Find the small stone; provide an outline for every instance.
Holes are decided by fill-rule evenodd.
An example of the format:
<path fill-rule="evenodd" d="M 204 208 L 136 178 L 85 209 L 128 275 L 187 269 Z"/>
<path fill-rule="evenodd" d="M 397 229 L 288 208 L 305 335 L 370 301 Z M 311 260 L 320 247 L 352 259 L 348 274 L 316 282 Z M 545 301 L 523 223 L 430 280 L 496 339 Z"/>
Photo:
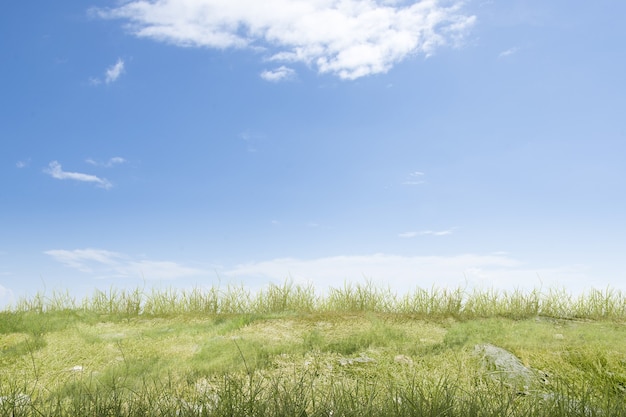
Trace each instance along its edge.
<path fill-rule="evenodd" d="M 554 334 L 554 339 L 558 340 L 562 340 L 564 339 L 564 335 L 562 334 Z"/>
<path fill-rule="evenodd" d="M 404 364 L 409 365 L 413 364 L 413 360 L 409 357 L 401 354 L 402 355 L 396 355 L 394 358 L 394 362 L 401 364 Z"/>

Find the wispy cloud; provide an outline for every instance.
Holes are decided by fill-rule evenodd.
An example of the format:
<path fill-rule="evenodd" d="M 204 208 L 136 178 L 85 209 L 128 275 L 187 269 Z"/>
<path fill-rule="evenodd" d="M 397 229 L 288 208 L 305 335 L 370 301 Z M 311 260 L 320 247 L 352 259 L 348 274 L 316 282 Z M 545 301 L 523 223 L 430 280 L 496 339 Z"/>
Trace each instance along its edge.
<path fill-rule="evenodd" d="M 397 63 L 415 54 L 430 55 L 443 46 L 460 44 L 475 21 L 475 17 L 463 13 L 461 0 L 440 1 L 430 0 L 415 2 L 372 0 L 317 1 L 303 0 L 243 0 L 233 1 L 211 0 L 186 0 L 182 8 L 179 0 L 131 0 L 117 7 L 91 10 L 93 14 L 102 18 L 125 20 L 134 35 L 186 47 L 233 48 L 248 48 L 265 51 L 269 60 L 288 63 L 300 62 L 315 68 L 321 73 L 333 74 L 343 79 L 354 79 L 368 75 L 386 72 Z M 268 73 L 269 77 L 281 75 Z"/>
<path fill-rule="evenodd" d="M 86 159 L 85 162 L 91 165 L 95 166 L 99 166 L 109 168 L 114 166 L 117 165 L 123 164 L 127 162 L 124 158 L 120 157 L 114 157 L 107 160 L 109 161 L 101 162 L 97 161 L 91 158 Z"/>
<path fill-rule="evenodd" d="M 295 71 L 292 69 L 285 66 L 281 66 L 273 70 L 267 70 L 263 71 L 260 75 L 264 80 L 272 82 L 277 82 L 291 80 L 295 78 Z"/>
<path fill-rule="evenodd" d="M 178 263 L 169 261 L 160 261 L 143 260 L 139 261 L 131 261 L 116 268 L 119 274 L 126 277 L 139 277 L 150 280 L 172 280 L 185 277 L 197 275 L 207 275 L 206 271 L 184 266 Z"/>
<path fill-rule="evenodd" d="M 112 187 L 112 185 L 107 179 L 96 177 L 98 176 L 83 173 L 63 171 L 62 166 L 56 161 L 52 161 L 46 169 L 44 169 L 44 173 L 49 175 L 56 179 L 63 180 L 67 179 L 72 180 L 83 182 L 90 182 L 95 184 L 102 188 L 108 189 Z"/>
<path fill-rule="evenodd" d="M 118 253 L 99 249 L 78 249 L 76 250 L 51 250 L 44 252 L 47 255 L 51 256 L 57 261 L 68 267 L 84 272 L 90 273 L 94 271 L 93 265 L 117 266 L 124 256 Z"/>
<path fill-rule="evenodd" d="M 452 234 L 456 228 L 450 228 L 450 229 L 438 231 L 427 230 L 421 231 L 412 231 L 400 233 L 398 236 L 402 238 L 412 238 L 418 236 L 444 236 Z"/>
<path fill-rule="evenodd" d="M 16 161 L 16 167 L 21 169 L 29 166 L 31 162 L 31 159 L 29 158 L 27 159 L 18 161 L 17 163 Z"/>
<path fill-rule="evenodd" d="M 267 138 L 263 132 L 247 129 L 239 134 L 239 138 L 243 140 L 246 145 L 246 150 L 253 153 L 258 151 L 258 145 L 262 145 Z"/>
<path fill-rule="evenodd" d="M 106 70 L 105 77 L 105 83 L 109 84 L 116 81 L 124 71 L 124 62 L 122 59 L 118 59 L 118 61 L 113 65 Z"/>
<path fill-rule="evenodd" d="M 98 176 L 83 173 L 63 171 L 62 166 L 56 161 L 52 161 L 47 168 L 44 169 L 44 173 L 45 173 L 56 179 L 63 180 L 73 180 L 83 182 L 87 182 L 96 184 L 99 187 L 106 189 L 110 189 L 113 185 L 106 179 L 97 177 Z"/>
<path fill-rule="evenodd" d="M 124 61 L 119 57 L 116 63 L 107 68 L 104 75 L 104 83 L 109 84 L 115 82 L 122 75 L 124 71 L 125 65 Z M 94 85 L 98 85 L 102 83 L 102 79 L 95 77 L 90 78 L 90 83 Z"/>
<path fill-rule="evenodd" d="M 447 229 L 449 230 L 435 231 L 427 230 L 429 231 L 424 231 L 418 232 L 422 235 L 445 236 L 453 233 L 454 229 Z"/>
<path fill-rule="evenodd" d="M 576 292 L 590 284 L 582 266 L 566 266 L 550 268 L 533 268 L 510 256 L 467 254 L 452 256 L 403 256 L 379 253 L 370 255 L 340 256 L 310 259 L 283 258 L 239 265 L 219 274 L 230 279 L 244 279 L 248 282 L 281 282 L 290 277 L 297 283 L 312 283 L 318 290 L 341 287 L 343 282 L 356 283 L 368 280 L 379 286 L 389 286 L 400 293 L 413 290 L 417 287 L 428 288 L 434 285 L 440 287 L 482 287 L 508 290 L 544 287 L 559 287 L 567 284 L 567 289 Z"/>
<path fill-rule="evenodd" d="M 50 250 L 43 252 L 66 266 L 84 273 L 88 273 L 100 278 L 140 278 L 150 280 L 171 280 L 190 276 L 207 274 L 202 270 L 189 267 L 170 261 L 160 261 L 136 259 L 120 253 L 99 249 L 90 249 L 62 250 Z"/>
<path fill-rule="evenodd" d="M 405 185 L 418 185 L 423 184 L 426 182 L 423 178 L 425 174 L 424 173 L 419 171 L 416 171 L 409 174 L 407 179 L 402 183 Z"/>
<path fill-rule="evenodd" d="M 518 52 L 519 48 L 517 47 L 513 47 L 503 51 L 499 54 L 499 58 L 504 58 L 512 55 Z"/>

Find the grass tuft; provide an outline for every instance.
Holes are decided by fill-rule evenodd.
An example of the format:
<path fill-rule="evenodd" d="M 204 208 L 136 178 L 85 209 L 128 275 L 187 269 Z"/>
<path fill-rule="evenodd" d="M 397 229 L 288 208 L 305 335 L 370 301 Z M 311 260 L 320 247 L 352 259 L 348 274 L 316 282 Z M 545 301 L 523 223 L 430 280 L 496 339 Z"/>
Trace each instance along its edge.
<path fill-rule="evenodd" d="M 562 319 L 626 320 L 626 296 L 620 291 L 608 288 L 604 290 L 592 289 L 576 297 L 562 289 L 553 289 L 543 292 L 537 289 L 527 292 L 517 290 L 510 292 L 487 289 L 466 290 L 462 288 L 419 288 L 400 296 L 389 288 L 376 287 L 371 281 L 361 284 L 345 283 L 342 287 L 329 289 L 327 296 L 318 296 L 312 285 L 300 286 L 288 281 L 281 285 L 271 284 L 254 295 L 243 286 L 196 288 L 189 290 L 167 289 L 147 291 L 142 289 L 126 290 L 111 289 L 107 291 L 96 290 L 92 295 L 79 303 L 66 292 L 54 292 L 51 298 L 40 292 L 29 299 L 23 298 L 0 314 L 7 312 L 36 314 L 56 312 L 64 313 L 79 312 L 129 319 L 137 316 L 160 317 L 185 314 L 191 315 L 276 314 L 292 313 L 296 314 L 369 312 L 412 315 L 418 317 L 468 319 L 502 317 L 520 320 L 540 316 Z"/>

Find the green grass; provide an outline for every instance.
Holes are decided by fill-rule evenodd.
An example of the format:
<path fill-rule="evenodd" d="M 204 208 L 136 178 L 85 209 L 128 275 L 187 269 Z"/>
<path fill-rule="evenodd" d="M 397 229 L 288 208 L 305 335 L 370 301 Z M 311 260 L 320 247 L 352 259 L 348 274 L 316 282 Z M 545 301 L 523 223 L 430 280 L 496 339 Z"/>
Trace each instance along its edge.
<path fill-rule="evenodd" d="M 65 293 L 39 294 L 0 313 L 0 416 L 397 416 L 626 416 L 626 298 L 621 292 L 593 290 L 575 298 L 563 290 L 521 292 L 467 291 L 460 289 L 419 289 L 402 296 L 370 284 L 341 286 L 320 297 L 311 286 L 297 286 L 288 282 L 253 294 L 244 287 L 154 291 L 103 290 L 80 302 Z M 536 376 L 530 386 L 517 387 L 485 368 L 475 353 L 475 346 L 489 343 L 513 353 Z"/>

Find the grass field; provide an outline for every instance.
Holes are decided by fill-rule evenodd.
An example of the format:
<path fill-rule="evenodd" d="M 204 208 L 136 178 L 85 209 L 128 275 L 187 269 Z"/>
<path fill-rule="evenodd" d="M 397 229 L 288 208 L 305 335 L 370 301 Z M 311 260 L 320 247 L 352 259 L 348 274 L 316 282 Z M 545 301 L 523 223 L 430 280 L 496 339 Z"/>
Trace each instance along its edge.
<path fill-rule="evenodd" d="M 370 284 L 342 286 L 319 296 L 313 288 L 284 283 L 253 294 L 243 287 L 145 292 L 141 290 L 97 292 L 79 303 L 66 293 L 40 294 L 0 313 L 0 416 L 493 416 L 626 416 L 626 298 L 621 292 L 593 290 L 575 298 L 563 290 L 522 292 L 472 291 L 431 288 L 400 296 Z M 500 347 L 510 357 L 493 361 L 483 352 Z"/>

